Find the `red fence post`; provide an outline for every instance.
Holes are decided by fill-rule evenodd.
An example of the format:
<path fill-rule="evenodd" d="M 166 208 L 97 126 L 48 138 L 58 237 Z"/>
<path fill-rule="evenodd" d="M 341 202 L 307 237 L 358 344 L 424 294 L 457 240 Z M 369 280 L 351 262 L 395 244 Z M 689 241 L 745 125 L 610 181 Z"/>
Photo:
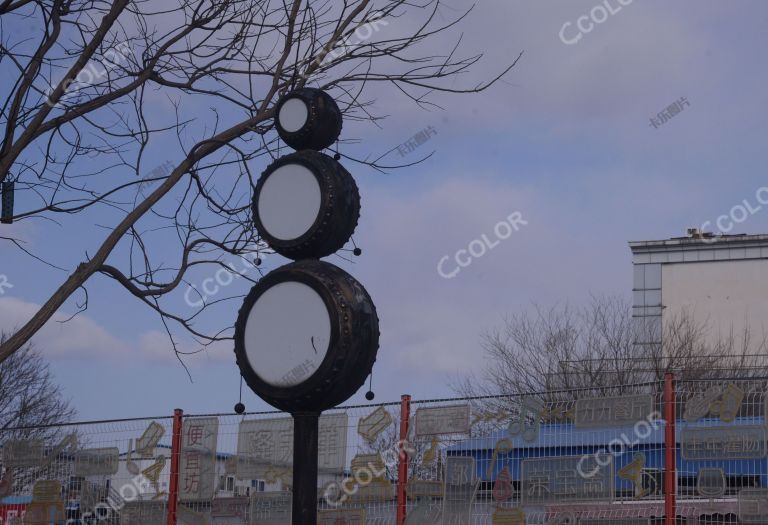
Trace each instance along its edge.
<path fill-rule="evenodd" d="M 665 471 L 664 475 L 665 497 L 665 525 L 676 525 L 676 450 L 677 446 L 675 426 L 676 420 L 675 377 L 673 372 L 665 373 L 664 400 L 665 438 Z"/>
<path fill-rule="evenodd" d="M 407 501 L 406 486 L 408 474 L 408 456 L 405 445 L 408 439 L 410 412 L 410 406 L 411 396 L 402 394 L 401 399 L 400 428 L 399 460 L 398 471 L 397 496 L 397 525 L 404 525 L 407 512 Z"/>
<path fill-rule="evenodd" d="M 176 517 L 178 502 L 180 462 L 182 439 L 183 410 L 179 409 L 175 409 L 174 413 L 171 458 L 171 468 L 169 486 L 167 525 L 177 525 L 177 515 Z"/>

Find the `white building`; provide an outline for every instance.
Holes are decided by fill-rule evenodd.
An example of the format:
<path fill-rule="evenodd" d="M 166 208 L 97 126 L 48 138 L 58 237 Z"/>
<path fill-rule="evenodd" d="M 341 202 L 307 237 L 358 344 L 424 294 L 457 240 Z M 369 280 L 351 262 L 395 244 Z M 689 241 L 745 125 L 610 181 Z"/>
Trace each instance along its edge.
<path fill-rule="evenodd" d="M 142 472 L 155 464 L 156 459 L 151 460 L 135 458 L 129 461 L 126 454 L 121 454 L 118 471 L 110 480 L 110 486 L 122 496 L 132 493 L 132 489 L 123 487 L 128 486 L 134 486 L 139 488 L 138 500 L 150 500 L 158 496 L 155 489 L 159 489 L 160 494 L 167 493 L 161 499 L 166 500 L 169 488 L 171 451 L 168 445 L 158 445 L 155 451 L 156 458 L 162 456 L 168 458 L 157 480 L 157 487 L 153 487 L 151 483 L 141 474 L 137 476 L 134 472 Z M 231 454 L 218 452 L 216 457 L 215 476 L 215 496 L 221 498 L 240 496 L 249 496 L 252 492 L 279 491 L 287 489 L 279 478 L 270 483 L 264 480 L 242 480 L 235 477 L 233 462 L 235 456 Z"/>
<path fill-rule="evenodd" d="M 721 341 L 733 334 L 739 344 L 747 329 L 753 342 L 761 341 L 768 333 L 768 235 L 714 235 L 691 229 L 688 236 L 664 240 L 629 242 L 633 257 L 634 279 L 633 317 L 637 319 L 638 344 L 657 344 L 661 342 L 664 329 L 672 319 L 688 316 L 696 325 L 705 325 L 711 342 Z"/>

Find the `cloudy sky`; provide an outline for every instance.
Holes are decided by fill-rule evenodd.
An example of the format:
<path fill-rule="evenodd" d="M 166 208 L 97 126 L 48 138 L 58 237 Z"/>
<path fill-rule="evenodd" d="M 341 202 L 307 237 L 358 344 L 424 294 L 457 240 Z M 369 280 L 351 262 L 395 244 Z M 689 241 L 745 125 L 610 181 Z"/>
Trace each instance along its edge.
<path fill-rule="evenodd" d="M 483 367 L 480 334 L 499 325 L 505 315 L 540 305 L 585 303 L 591 294 L 631 294 L 631 264 L 627 241 L 668 238 L 717 218 L 745 200 L 757 209 L 756 190 L 768 184 L 766 169 L 768 118 L 765 58 L 768 4 L 761 0 L 688 0 L 676 2 L 653 0 L 605 0 L 612 12 L 603 22 L 597 0 L 482 0 L 461 26 L 465 54 L 484 53 L 483 62 L 463 82 L 469 85 L 495 74 L 524 52 L 517 66 L 499 83 L 483 95 L 439 97 L 444 111 L 420 111 L 393 90 L 381 93 L 376 106 L 390 116 L 381 127 L 358 128 L 357 152 L 383 153 L 431 125 L 437 134 L 403 160 L 395 152 L 393 161 L 410 161 L 435 152 L 425 163 L 383 174 L 348 166 L 358 180 L 363 201 L 362 217 L 355 238 L 364 254 L 353 263 L 330 257 L 366 285 L 378 308 L 382 328 L 381 347 L 373 377 L 378 401 L 395 401 L 405 392 L 421 398 L 451 396 L 450 380 Z M 33 340 L 51 361 L 56 377 L 84 419 L 165 415 L 178 406 L 189 413 L 228 412 L 237 400 L 239 377 L 230 345 L 223 344 L 187 360 L 192 382 L 173 356 L 158 319 L 109 280 L 97 276 L 89 286 L 89 309 L 67 323 L 60 323 L 78 308 L 74 298 Z M 0 283 L 11 283 L 0 290 L 0 329 L 9 330 L 28 319 L 66 277 L 4 244 L 0 244 Z M 79 251 L 53 260 L 71 270 L 85 253 L 93 253 L 110 225 L 91 222 L 60 227 L 46 222 L 20 223 L 7 230 L 28 240 L 27 248 L 48 252 L 65 249 L 76 237 Z M 495 244 L 495 225 L 517 211 L 518 230 L 449 279 L 440 276 L 437 264 L 445 257 L 444 273 L 454 273 L 456 252 L 484 236 Z M 768 233 L 768 210 L 759 210 L 729 233 Z M 656 128 L 649 119 L 684 97 L 683 111 Z M 239 305 L 232 302 L 215 320 L 222 327 L 233 324 Z M 226 294 L 245 294 L 249 285 L 240 278 L 227 287 Z M 244 399 L 250 411 L 267 406 L 248 392 Z M 433 40 L 434 54 L 447 51 L 451 39 Z M 264 261 L 267 270 L 287 261 L 273 255 Z M 592 12 L 602 23 L 582 19 L 582 33 L 576 21 Z M 209 274 L 191 276 L 198 284 Z"/>

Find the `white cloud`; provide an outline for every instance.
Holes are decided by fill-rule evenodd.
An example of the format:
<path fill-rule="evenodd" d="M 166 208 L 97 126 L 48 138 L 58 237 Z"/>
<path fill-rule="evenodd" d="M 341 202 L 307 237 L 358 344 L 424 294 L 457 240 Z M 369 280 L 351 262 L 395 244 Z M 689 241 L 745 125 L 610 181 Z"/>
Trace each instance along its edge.
<path fill-rule="evenodd" d="M 76 360 L 87 360 L 93 362 L 132 364 L 152 364 L 179 365 L 166 334 L 157 330 L 151 330 L 138 334 L 135 341 L 126 341 L 112 335 L 107 328 L 103 327 L 84 312 L 73 317 L 70 312 L 57 312 L 32 339 L 32 343 L 51 361 Z M 12 297 L 2 297 L 0 301 L 0 330 L 9 334 L 29 320 L 39 310 L 40 305 Z M 224 351 L 230 346 L 225 342 L 212 345 L 207 351 L 195 355 L 183 356 L 184 362 L 189 366 L 201 366 L 210 361 L 221 361 L 231 356 Z M 200 348 L 187 339 L 179 338 L 178 347 L 181 352 L 192 352 Z"/>
<path fill-rule="evenodd" d="M 110 359 L 130 353 L 130 346 L 114 337 L 106 330 L 86 315 L 79 315 L 64 323 L 72 315 L 59 312 L 34 336 L 32 342 L 50 359 Z M 39 309 L 39 305 L 11 297 L 0 298 L 0 330 L 10 333 L 28 321 Z"/>

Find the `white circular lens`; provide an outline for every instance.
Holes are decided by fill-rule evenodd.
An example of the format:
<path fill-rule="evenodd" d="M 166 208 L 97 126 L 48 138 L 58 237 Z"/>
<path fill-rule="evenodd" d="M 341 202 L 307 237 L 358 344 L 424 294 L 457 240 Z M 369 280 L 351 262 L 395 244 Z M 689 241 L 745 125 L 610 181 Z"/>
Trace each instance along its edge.
<path fill-rule="evenodd" d="M 330 343 L 331 323 L 327 307 L 317 292 L 305 284 L 289 280 L 271 287 L 259 297 L 249 313 L 245 328 L 244 341 L 246 354 L 252 369 L 264 381 L 272 386 L 289 387 L 301 384 L 317 370 L 327 354 Z"/>
<path fill-rule="evenodd" d="M 282 105 L 278 117 L 280 125 L 286 132 L 293 133 L 299 131 L 306 124 L 309 115 L 308 108 L 305 102 L 298 98 L 290 98 Z"/>
<path fill-rule="evenodd" d="M 307 232 L 315 222 L 320 211 L 322 197 L 319 183 L 313 173 L 307 168 L 299 164 L 287 164 L 277 169 L 267 178 L 262 187 L 258 198 L 257 207 L 259 218 L 267 233 L 280 240 L 291 240 L 299 238 Z"/>

